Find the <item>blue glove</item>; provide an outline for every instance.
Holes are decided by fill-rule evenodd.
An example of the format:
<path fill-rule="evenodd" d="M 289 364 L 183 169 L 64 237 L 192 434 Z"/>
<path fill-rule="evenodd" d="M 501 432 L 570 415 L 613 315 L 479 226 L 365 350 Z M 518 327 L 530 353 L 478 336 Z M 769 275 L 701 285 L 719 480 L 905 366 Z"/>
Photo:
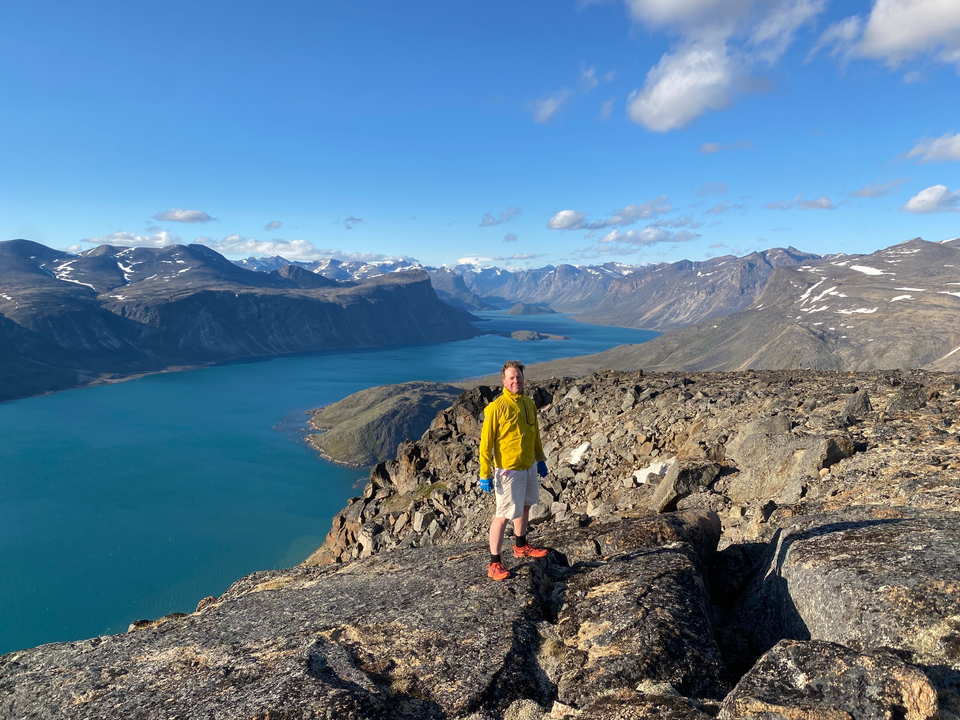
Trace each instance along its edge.
<path fill-rule="evenodd" d="M 479 478 L 479 486 L 482 491 L 488 493 L 493 491 L 493 485 L 492 478 Z"/>
<path fill-rule="evenodd" d="M 537 471 L 538 475 L 542 478 L 546 477 L 548 473 L 546 462 L 542 461 L 537 461 Z"/>

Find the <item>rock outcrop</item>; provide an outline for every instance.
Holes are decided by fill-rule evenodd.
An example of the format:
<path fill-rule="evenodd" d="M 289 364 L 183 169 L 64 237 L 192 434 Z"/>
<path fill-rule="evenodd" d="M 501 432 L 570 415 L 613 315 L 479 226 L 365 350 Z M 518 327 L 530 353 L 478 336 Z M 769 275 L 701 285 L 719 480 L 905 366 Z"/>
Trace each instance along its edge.
<path fill-rule="evenodd" d="M 302 567 L 249 575 L 190 615 L 143 623 L 126 635 L 45 646 L 0 657 L 0 717 L 260 717 L 449 718 L 460 720 L 575 718 L 960 718 L 960 449 L 960 375 L 918 372 L 836 373 L 828 372 L 647 373 L 631 371 L 527 383 L 537 407 L 551 474 L 541 482 L 541 502 L 532 508 L 530 538 L 552 550 L 542 561 L 512 561 L 513 578 L 498 584 L 486 578 L 486 538 L 493 500 L 477 488 L 477 442 L 484 409 L 500 389 L 475 386 L 438 414 L 420 439 L 402 442 L 395 457 L 375 465 L 363 493 L 335 517 L 325 544 Z"/>
<path fill-rule="evenodd" d="M 463 387 L 450 384 L 417 381 L 392 385 L 377 386 L 353 394 L 338 402 L 311 412 L 308 425 L 321 433 L 307 435 L 307 442 L 329 459 L 339 463 L 360 466 L 368 466 L 395 456 L 400 443 L 411 437 L 417 437 L 427 430 L 438 412 L 450 406 L 463 391 Z"/>

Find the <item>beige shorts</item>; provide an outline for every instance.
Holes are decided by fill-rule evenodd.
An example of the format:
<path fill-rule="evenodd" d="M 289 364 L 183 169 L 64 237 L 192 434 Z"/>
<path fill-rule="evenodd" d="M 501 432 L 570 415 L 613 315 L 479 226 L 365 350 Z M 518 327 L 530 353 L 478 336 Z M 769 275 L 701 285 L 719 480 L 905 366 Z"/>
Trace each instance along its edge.
<path fill-rule="evenodd" d="M 496 507 L 495 518 L 517 519 L 521 517 L 524 506 L 531 506 L 537 503 L 539 499 L 539 481 L 535 464 L 525 470 L 508 470 L 496 468 L 494 475 L 494 489 L 496 497 Z"/>

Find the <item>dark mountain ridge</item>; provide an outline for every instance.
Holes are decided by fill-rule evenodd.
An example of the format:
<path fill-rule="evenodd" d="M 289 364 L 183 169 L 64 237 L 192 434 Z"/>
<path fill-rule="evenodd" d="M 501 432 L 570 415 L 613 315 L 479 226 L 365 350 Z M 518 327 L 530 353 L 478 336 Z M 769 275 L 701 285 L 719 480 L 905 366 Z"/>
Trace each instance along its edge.
<path fill-rule="evenodd" d="M 337 282 L 299 268 L 284 267 L 270 272 L 246 271 L 203 245 L 142 248 L 99 247 L 77 255 L 51 249 L 26 240 L 0 242 L 0 348 L 4 358 L 0 373 L 0 400 L 7 400 L 131 374 L 245 358 L 324 350 L 462 339 L 479 334 L 462 314 L 438 299 L 424 270 L 394 272 L 356 281 Z"/>

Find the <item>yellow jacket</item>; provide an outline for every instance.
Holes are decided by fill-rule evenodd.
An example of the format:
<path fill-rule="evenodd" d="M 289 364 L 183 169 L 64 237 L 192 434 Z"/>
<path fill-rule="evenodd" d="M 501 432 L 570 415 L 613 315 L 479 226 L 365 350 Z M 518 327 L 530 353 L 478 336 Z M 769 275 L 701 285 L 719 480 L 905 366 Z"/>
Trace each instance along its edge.
<path fill-rule="evenodd" d="M 524 470 L 532 466 L 535 461 L 545 461 L 539 430 L 536 407 L 532 399 L 521 394 L 515 394 L 504 388 L 503 393 L 485 408 L 480 447 L 480 478 L 493 478 L 493 467 L 510 470 Z"/>

